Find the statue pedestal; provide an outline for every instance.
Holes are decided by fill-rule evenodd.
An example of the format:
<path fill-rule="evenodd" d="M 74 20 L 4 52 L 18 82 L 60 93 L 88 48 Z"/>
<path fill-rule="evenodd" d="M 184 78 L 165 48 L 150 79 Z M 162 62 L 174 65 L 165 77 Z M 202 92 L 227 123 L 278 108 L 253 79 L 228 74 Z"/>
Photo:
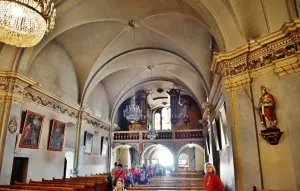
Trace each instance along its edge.
<path fill-rule="evenodd" d="M 278 144 L 282 134 L 284 133 L 282 132 L 281 132 L 279 128 L 275 127 L 273 128 L 267 128 L 266 130 L 262 130 L 260 135 L 270 144 L 272 145 L 276 145 Z"/>

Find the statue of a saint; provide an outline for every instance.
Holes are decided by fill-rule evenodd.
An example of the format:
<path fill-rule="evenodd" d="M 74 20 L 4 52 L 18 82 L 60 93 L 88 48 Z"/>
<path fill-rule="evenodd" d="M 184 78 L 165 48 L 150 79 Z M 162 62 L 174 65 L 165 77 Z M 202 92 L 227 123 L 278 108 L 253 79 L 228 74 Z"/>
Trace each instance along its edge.
<path fill-rule="evenodd" d="M 268 93 L 265 87 L 263 86 L 261 86 L 261 91 L 262 95 L 260 98 L 260 100 L 257 108 L 260 115 L 261 123 L 261 124 L 267 128 L 276 128 L 277 122 L 277 120 L 275 112 L 275 101 L 272 95 Z"/>

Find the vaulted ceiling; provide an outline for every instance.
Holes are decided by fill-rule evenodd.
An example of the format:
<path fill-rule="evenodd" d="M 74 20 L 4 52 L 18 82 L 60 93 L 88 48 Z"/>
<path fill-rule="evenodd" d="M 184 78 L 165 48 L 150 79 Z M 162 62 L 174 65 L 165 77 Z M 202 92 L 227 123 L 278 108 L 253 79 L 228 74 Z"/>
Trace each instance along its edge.
<path fill-rule="evenodd" d="M 158 87 L 169 86 L 178 86 L 186 91 L 200 104 L 207 99 L 213 81 L 213 77 L 210 71 L 213 39 L 218 50 L 225 51 L 233 49 L 245 44 L 249 39 L 253 39 L 277 30 L 284 21 L 288 21 L 295 13 L 291 11 L 292 1 L 285 0 L 260 0 L 133 0 L 70 0 L 66 1 L 59 1 L 58 14 L 55 30 L 44 39 L 39 45 L 24 52 L 29 55 L 27 69 L 45 49 L 50 43 L 56 43 L 66 52 L 73 64 L 75 70 L 79 92 L 79 101 L 84 105 L 97 85 L 101 84 L 104 88 L 101 93 L 105 93 L 109 104 L 110 118 L 114 116 L 116 109 L 122 102 L 132 95 L 131 88 L 136 85 L 136 90 L 152 88 L 155 92 Z M 146 67 L 153 64 L 152 77 L 148 68 Z M 131 27 L 128 23 L 133 20 L 136 27 Z"/>

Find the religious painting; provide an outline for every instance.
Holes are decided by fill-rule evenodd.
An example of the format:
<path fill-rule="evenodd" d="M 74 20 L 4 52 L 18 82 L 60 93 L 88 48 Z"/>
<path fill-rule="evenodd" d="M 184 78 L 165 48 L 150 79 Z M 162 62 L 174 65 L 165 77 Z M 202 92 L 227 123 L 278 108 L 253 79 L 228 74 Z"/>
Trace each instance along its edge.
<path fill-rule="evenodd" d="M 24 148 L 38 149 L 39 147 L 40 138 L 42 131 L 44 119 L 44 116 L 30 111 L 28 111 L 26 112 L 25 121 L 23 127 L 22 134 L 20 142 L 19 147 Z"/>
<path fill-rule="evenodd" d="M 16 132 L 17 130 L 17 124 L 18 126 L 17 120 L 17 116 L 13 115 L 12 117 L 11 115 L 8 126 L 8 131 L 12 134 Z"/>
<path fill-rule="evenodd" d="M 220 144 L 222 149 L 227 148 L 229 145 L 229 140 L 228 136 L 230 132 L 229 131 L 227 120 L 226 112 L 225 103 L 220 107 L 219 112 L 219 119 L 220 135 Z"/>
<path fill-rule="evenodd" d="M 108 145 L 108 137 L 102 136 L 101 145 L 101 154 L 102 156 L 106 156 L 107 155 Z"/>
<path fill-rule="evenodd" d="M 93 134 L 86 131 L 85 130 L 84 140 L 85 146 L 84 153 L 89 155 L 92 154 L 93 140 L 93 136 L 94 136 Z"/>
<path fill-rule="evenodd" d="M 48 150 L 57 151 L 62 151 L 64 145 L 64 141 L 66 129 L 66 123 L 56 120 L 52 120 L 51 122 L 51 126 L 49 136 L 48 146 Z"/>

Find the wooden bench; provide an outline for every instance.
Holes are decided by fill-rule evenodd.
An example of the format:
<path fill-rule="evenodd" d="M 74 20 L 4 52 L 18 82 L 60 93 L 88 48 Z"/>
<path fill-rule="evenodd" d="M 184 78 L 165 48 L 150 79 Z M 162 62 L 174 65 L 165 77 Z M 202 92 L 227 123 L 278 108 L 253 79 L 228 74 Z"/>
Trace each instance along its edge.
<path fill-rule="evenodd" d="M 132 185 L 134 186 L 128 188 L 127 190 L 130 191 L 161 191 L 174 191 L 178 190 L 195 191 L 204 191 L 203 184 L 203 178 L 197 177 L 191 177 L 181 176 L 181 172 L 179 176 L 175 176 L 169 175 L 171 176 L 166 176 L 154 177 L 149 180 L 149 184 L 145 185 Z"/>
<path fill-rule="evenodd" d="M 75 191 L 77 190 L 73 187 L 58 187 L 56 184 L 56 187 L 52 186 L 48 186 L 46 185 L 42 186 L 38 186 L 22 185 L 0 185 L 0 188 L 18 189 L 27 190 L 42 190 L 46 191 L 44 190 L 51 191 Z"/>
<path fill-rule="evenodd" d="M 281 191 L 283 190 L 279 190 L 267 189 L 260 189 L 255 186 L 253 187 L 253 191 Z"/>

